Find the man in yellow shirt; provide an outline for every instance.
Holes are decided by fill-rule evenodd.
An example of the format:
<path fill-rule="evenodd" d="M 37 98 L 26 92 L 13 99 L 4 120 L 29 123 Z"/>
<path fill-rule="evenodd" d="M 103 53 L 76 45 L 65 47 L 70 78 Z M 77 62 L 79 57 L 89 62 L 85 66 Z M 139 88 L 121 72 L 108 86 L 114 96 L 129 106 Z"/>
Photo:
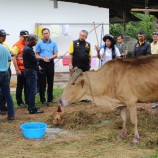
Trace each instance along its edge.
<path fill-rule="evenodd" d="M 154 54 L 158 54 L 158 32 L 154 32 L 153 35 L 153 42 L 151 44 L 151 53 Z"/>
<path fill-rule="evenodd" d="M 86 40 L 88 35 L 88 32 L 85 30 L 81 30 L 79 35 L 79 39 L 74 41 L 70 43 L 69 52 L 68 50 L 69 54 L 69 68 L 70 72 L 73 72 L 74 67 L 78 67 L 78 68 L 82 69 L 83 72 L 86 71 L 90 70 L 91 64 L 91 60 L 92 52 L 90 42 L 89 44 Z"/>
<path fill-rule="evenodd" d="M 5 115 L 6 113 L 7 108 L 6 105 L 6 100 L 2 91 L 1 90 L 0 88 L 0 114 Z M 5 30 L 1 29 L 0 30 L 0 44 L 3 44 L 8 50 L 12 55 L 12 51 L 11 48 L 7 45 L 9 44 L 5 43 L 6 37 L 8 35 L 10 35 L 6 33 Z M 11 71 L 10 67 L 11 63 L 11 60 L 8 60 L 8 69 L 10 79 L 11 77 Z"/>

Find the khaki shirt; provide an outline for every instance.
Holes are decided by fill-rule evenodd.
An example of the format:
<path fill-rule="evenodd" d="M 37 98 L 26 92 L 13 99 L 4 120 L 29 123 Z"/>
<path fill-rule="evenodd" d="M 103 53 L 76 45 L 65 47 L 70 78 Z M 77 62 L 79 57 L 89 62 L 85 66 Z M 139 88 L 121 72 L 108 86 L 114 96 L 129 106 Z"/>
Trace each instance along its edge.
<path fill-rule="evenodd" d="M 128 47 L 127 44 L 123 43 L 121 44 L 116 44 L 116 45 L 120 52 L 120 54 L 125 53 L 123 52 L 128 51 Z"/>
<path fill-rule="evenodd" d="M 154 54 L 158 54 L 158 42 L 155 44 L 151 43 L 151 53 Z"/>

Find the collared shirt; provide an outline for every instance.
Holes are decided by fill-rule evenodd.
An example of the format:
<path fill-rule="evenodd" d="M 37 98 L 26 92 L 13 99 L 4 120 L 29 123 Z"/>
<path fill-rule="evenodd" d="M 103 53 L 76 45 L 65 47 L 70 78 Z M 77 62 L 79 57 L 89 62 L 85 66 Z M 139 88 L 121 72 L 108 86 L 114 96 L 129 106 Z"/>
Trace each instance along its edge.
<path fill-rule="evenodd" d="M 12 50 L 9 45 L 5 42 L 3 42 L 3 45 L 7 48 L 9 52 L 12 52 Z M 11 65 L 11 60 L 9 60 L 8 62 L 9 68 Z"/>
<path fill-rule="evenodd" d="M 151 46 L 151 53 L 154 54 L 158 54 L 158 41 L 155 45 L 152 41 Z"/>
<path fill-rule="evenodd" d="M 7 47 L 8 51 L 11 52 L 12 50 L 10 46 L 5 42 L 3 42 L 3 45 Z"/>
<path fill-rule="evenodd" d="M 100 50 L 100 54 L 101 54 L 103 59 L 102 64 L 102 65 L 107 62 L 107 61 L 112 60 L 112 49 L 110 49 L 106 47 L 106 48 L 107 49 L 103 48 Z M 118 57 L 120 56 L 120 54 L 119 50 L 115 45 L 115 56 Z"/>
<path fill-rule="evenodd" d="M 36 46 L 36 52 L 39 53 L 40 57 L 44 58 L 45 57 L 50 57 L 54 55 L 54 52 L 58 52 L 58 50 L 56 42 L 55 42 L 50 39 L 49 42 L 47 42 L 43 39 L 44 40 L 39 41 Z"/>
<path fill-rule="evenodd" d="M 116 45 L 120 52 L 120 54 L 125 53 L 123 52 L 128 51 L 128 47 L 127 44 L 124 43 L 120 44 L 117 43 Z"/>
<path fill-rule="evenodd" d="M 68 50 L 69 54 L 73 54 L 74 52 L 74 44 L 75 43 L 71 42 L 69 48 L 69 52 Z M 90 47 L 89 56 L 90 58 L 92 55 L 92 49 Z"/>
<path fill-rule="evenodd" d="M 11 60 L 11 55 L 7 48 L 1 44 L 0 45 L 0 71 L 7 71 L 8 69 L 8 60 Z"/>
<path fill-rule="evenodd" d="M 24 48 L 23 51 L 23 57 L 24 65 L 25 69 L 31 69 L 38 70 L 38 62 L 32 47 L 31 46 L 27 44 Z"/>
<path fill-rule="evenodd" d="M 136 57 L 140 56 L 151 55 L 151 47 L 149 42 L 145 41 L 144 43 L 140 45 L 139 42 L 136 43 L 134 47 L 134 51 L 133 52 L 132 57 Z"/>
<path fill-rule="evenodd" d="M 20 50 L 19 46 L 18 48 L 19 44 L 24 46 L 23 47 L 26 45 L 24 41 L 20 39 L 19 40 L 19 41 L 13 46 L 12 51 L 14 55 L 19 55 L 20 51 Z M 15 45 L 17 44 L 18 42 L 18 45 Z M 22 49 L 21 51 L 23 51 Z"/>

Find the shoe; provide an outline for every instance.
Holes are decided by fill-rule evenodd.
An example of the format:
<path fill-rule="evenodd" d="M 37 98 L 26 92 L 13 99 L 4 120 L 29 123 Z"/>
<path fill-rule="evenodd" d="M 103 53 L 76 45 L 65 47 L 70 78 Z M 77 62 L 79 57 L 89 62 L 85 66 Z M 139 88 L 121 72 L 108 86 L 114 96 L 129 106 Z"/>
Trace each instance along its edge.
<path fill-rule="evenodd" d="M 22 103 L 18 105 L 20 108 L 27 108 L 27 105 Z"/>
<path fill-rule="evenodd" d="M 8 120 L 13 120 L 16 119 L 12 116 L 8 116 Z"/>
<path fill-rule="evenodd" d="M 2 110 L 0 110 L 0 115 L 6 115 L 6 111 Z"/>
<path fill-rule="evenodd" d="M 48 102 L 42 102 L 42 105 L 44 105 L 48 106 L 49 105 Z"/>
<path fill-rule="evenodd" d="M 5 104 L 3 108 L 5 112 L 6 110 L 7 112 L 7 106 Z"/>
<path fill-rule="evenodd" d="M 29 111 L 29 114 L 33 114 L 44 113 L 44 111 L 42 110 L 37 109 L 36 111 Z"/>

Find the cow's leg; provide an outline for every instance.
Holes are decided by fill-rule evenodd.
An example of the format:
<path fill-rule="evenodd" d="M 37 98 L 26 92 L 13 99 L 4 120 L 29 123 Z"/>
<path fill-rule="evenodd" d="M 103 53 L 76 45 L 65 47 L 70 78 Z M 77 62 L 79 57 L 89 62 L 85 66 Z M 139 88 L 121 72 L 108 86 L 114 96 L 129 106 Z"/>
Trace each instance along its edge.
<path fill-rule="evenodd" d="M 137 126 L 137 112 L 136 105 L 131 105 L 130 107 L 129 105 L 130 118 L 131 122 L 134 126 L 134 132 L 135 136 L 132 142 L 135 144 L 138 144 L 139 142 L 139 136 Z"/>
<path fill-rule="evenodd" d="M 127 107 L 121 107 L 120 111 L 121 109 L 120 113 L 121 112 L 120 114 L 123 121 L 121 133 L 120 134 L 120 138 L 122 138 L 126 137 L 127 133 L 126 126 L 126 117 Z"/>

